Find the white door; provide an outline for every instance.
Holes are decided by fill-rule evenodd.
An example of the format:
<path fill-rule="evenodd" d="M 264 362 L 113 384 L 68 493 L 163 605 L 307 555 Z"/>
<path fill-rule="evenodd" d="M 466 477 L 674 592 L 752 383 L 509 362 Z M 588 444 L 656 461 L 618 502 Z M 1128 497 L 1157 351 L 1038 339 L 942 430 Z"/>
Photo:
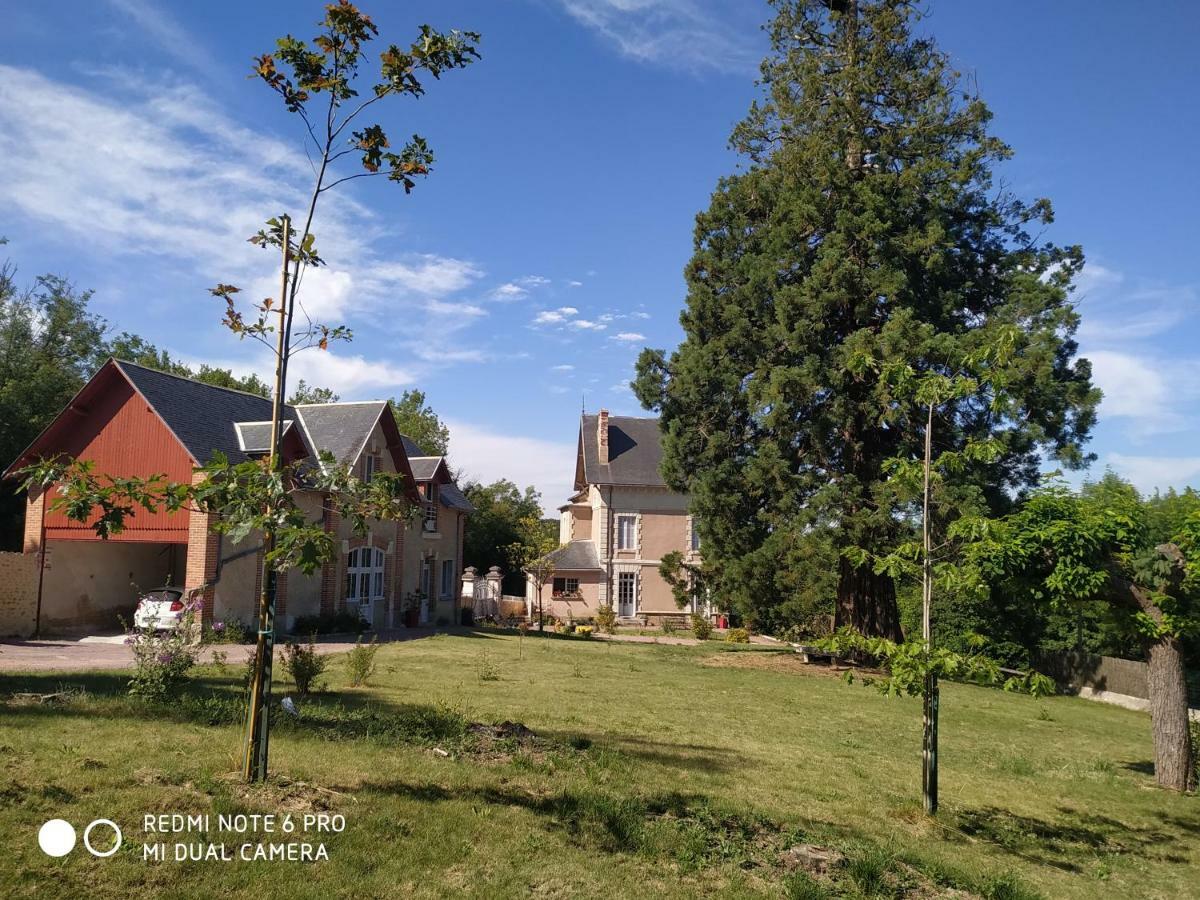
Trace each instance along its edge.
<path fill-rule="evenodd" d="M 618 613 L 619 617 L 632 617 L 636 615 L 636 598 L 637 574 L 633 572 L 619 572 L 617 583 Z"/>

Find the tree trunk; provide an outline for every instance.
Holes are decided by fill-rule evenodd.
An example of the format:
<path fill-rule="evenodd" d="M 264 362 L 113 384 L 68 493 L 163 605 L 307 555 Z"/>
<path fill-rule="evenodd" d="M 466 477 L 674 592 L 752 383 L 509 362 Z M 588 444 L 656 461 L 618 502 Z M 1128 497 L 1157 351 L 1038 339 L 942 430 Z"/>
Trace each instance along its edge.
<path fill-rule="evenodd" d="M 1149 691 L 1151 708 L 1154 751 L 1154 765 L 1156 782 L 1162 787 L 1178 791 L 1187 791 L 1192 784 L 1194 764 L 1190 746 L 1187 691 L 1181 641 L 1175 637 L 1163 637 L 1148 647 Z"/>
<path fill-rule="evenodd" d="M 903 640 L 894 583 L 889 575 L 875 573 L 870 566 L 854 567 L 849 560 L 842 558 L 839 564 L 839 574 L 835 628 L 851 626 L 865 635 L 873 637 L 885 637 L 898 642 Z"/>

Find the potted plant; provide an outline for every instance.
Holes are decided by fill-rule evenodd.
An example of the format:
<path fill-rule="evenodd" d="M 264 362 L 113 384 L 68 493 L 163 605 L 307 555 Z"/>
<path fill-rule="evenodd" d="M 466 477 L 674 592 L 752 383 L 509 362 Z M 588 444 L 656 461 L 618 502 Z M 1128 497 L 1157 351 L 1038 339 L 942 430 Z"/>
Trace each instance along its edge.
<path fill-rule="evenodd" d="M 405 595 L 403 607 L 403 624 L 407 627 L 416 627 L 419 623 L 420 609 L 425 596 L 419 591 L 412 591 Z"/>

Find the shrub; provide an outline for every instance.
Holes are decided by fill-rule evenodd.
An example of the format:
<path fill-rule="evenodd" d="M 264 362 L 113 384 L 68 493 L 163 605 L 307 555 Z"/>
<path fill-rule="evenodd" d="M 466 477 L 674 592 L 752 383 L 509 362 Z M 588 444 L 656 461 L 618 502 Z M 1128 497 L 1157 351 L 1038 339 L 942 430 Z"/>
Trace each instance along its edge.
<path fill-rule="evenodd" d="M 377 638 L 373 636 L 370 642 L 364 645 L 360 636 L 357 640 L 355 647 L 348 653 L 347 667 L 350 678 L 351 686 L 356 687 L 365 685 L 374 672 L 375 666 L 375 656 L 378 650 Z"/>
<path fill-rule="evenodd" d="M 671 617 L 664 617 L 661 622 L 661 628 L 664 634 L 669 635 L 675 634 L 678 629 L 676 623 Z"/>
<path fill-rule="evenodd" d="M 284 653 L 285 667 L 295 683 L 297 694 L 302 697 L 307 696 L 315 690 L 321 690 L 321 684 L 317 681 L 327 668 L 328 659 L 320 655 L 316 651 L 314 639 L 311 635 L 306 646 L 295 642 L 287 642 Z"/>
<path fill-rule="evenodd" d="M 500 677 L 498 669 L 491 660 L 489 653 L 485 650 L 480 653 L 477 662 L 477 673 L 480 681 L 498 681 Z"/>
<path fill-rule="evenodd" d="M 614 608 L 610 605 L 602 605 L 598 611 L 596 617 L 596 623 L 600 630 L 607 634 L 614 634 L 616 630 L 616 621 L 617 617 Z"/>
<path fill-rule="evenodd" d="M 196 650 L 192 640 L 197 616 L 203 608 L 203 599 L 199 596 L 185 600 L 183 614 L 177 627 L 173 630 L 158 632 L 152 627 L 137 629 L 127 629 L 125 644 L 131 647 L 134 656 L 135 672 L 129 683 L 129 693 L 154 702 L 164 701 L 174 694 L 196 661 Z"/>
<path fill-rule="evenodd" d="M 332 614 L 311 615 L 297 618 L 291 629 L 291 634 L 316 634 L 351 633 L 360 634 L 369 630 L 371 626 L 355 612 L 343 610 Z"/>
<path fill-rule="evenodd" d="M 590 637 L 594 631 L 594 626 L 588 625 L 577 625 L 575 629 L 576 634 L 586 637 Z"/>
<path fill-rule="evenodd" d="M 692 614 L 691 619 L 691 626 L 694 637 L 700 640 L 707 640 L 711 637 L 712 629 L 712 625 L 708 618 L 702 615 L 696 614 Z"/>
<path fill-rule="evenodd" d="M 744 628 L 732 628 L 727 631 L 725 638 L 726 641 L 732 643 L 749 643 L 750 638 L 748 630 Z"/>
<path fill-rule="evenodd" d="M 222 621 L 216 621 L 204 629 L 202 643 L 215 644 L 239 644 L 246 643 L 249 635 L 249 628 L 235 618 Z"/>

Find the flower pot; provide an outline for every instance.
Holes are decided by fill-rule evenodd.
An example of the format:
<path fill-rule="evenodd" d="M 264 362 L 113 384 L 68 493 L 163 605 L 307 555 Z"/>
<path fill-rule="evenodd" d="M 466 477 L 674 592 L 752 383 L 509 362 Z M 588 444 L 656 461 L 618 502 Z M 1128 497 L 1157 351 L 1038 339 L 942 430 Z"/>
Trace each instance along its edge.
<path fill-rule="evenodd" d="M 419 611 L 415 609 L 409 609 L 404 611 L 403 618 L 404 625 L 407 627 L 417 627 L 419 620 Z"/>

